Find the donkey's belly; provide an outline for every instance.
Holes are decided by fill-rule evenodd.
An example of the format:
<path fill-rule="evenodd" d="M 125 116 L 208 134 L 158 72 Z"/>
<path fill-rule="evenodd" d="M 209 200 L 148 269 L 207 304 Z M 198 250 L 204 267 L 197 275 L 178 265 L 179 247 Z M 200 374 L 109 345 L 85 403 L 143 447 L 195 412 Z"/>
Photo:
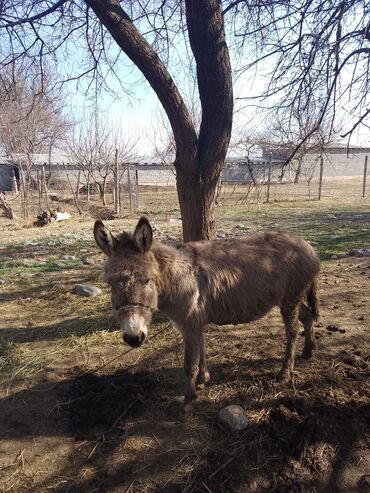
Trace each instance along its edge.
<path fill-rule="evenodd" d="M 261 318 L 265 315 L 273 308 L 274 304 L 266 306 L 257 306 L 247 309 L 243 307 L 243 309 L 235 310 L 229 310 L 226 306 L 224 312 L 218 309 L 213 311 L 213 313 L 209 313 L 208 319 L 208 323 L 213 323 L 218 325 L 235 324 L 233 325 L 240 324 L 251 322 L 257 320 Z"/>

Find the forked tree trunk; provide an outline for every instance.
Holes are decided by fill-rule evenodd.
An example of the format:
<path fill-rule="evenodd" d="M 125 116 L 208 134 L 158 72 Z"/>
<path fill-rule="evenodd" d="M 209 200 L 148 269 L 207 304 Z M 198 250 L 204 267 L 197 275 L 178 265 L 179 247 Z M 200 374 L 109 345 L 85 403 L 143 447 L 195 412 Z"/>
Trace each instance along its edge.
<path fill-rule="evenodd" d="M 190 46 L 196 62 L 197 80 L 202 111 L 202 118 L 198 134 L 192 118 L 180 93 L 166 67 L 152 47 L 136 27 L 129 16 L 123 9 L 120 0 L 86 0 L 87 5 L 91 8 L 110 33 L 118 45 L 141 71 L 157 95 L 169 119 L 176 144 L 176 165 L 178 194 L 183 223 L 183 240 L 187 241 L 213 238 L 215 234 L 214 211 L 217 185 L 230 140 L 233 109 L 233 95 L 230 60 L 224 32 L 224 25 L 221 0 L 184 0 Z"/>

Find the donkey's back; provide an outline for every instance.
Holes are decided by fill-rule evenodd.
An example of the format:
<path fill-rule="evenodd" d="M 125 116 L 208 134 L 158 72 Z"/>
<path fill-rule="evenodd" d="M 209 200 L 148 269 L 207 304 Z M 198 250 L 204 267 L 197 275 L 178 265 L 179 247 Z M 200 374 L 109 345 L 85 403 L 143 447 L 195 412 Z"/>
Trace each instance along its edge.
<path fill-rule="evenodd" d="M 190 258 L 194 265 L 198 289 L 197 311 L 196 316 L 201 316 L 204 323 L 228 324 L 243 323 L 257 319 L 265 314 L 274 306 L 296 305 L 311 288 L 319 271 L 319 260 L 313 248 L 305 241 L 293 235 L 280 232 L 263 233 L 246 237 L 230 239 L 189 243 L 182 247 L 183 253 Z"/>

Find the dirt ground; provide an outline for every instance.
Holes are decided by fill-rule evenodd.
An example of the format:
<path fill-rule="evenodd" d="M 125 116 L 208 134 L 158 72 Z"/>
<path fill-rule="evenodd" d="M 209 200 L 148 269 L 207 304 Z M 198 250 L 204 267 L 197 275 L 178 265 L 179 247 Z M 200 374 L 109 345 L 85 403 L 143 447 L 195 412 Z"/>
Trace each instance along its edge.
<path fill-rule="evenodd" d="M 221 492 L 250 493 L 292 493 L 347 492 L 368 493 L 370 489 L 370 310 L 369 296 L 370 258 L 354 256 L 323 261 L 320 279 L 321 317 L 316 329 L 317 349 L 311 361 L 300 360 L 298 353 L 294 381 L 285 386 L 275 383 L 284 347 L 283 326 L 277 309 L 260 321 L 243 326 L 207 327 L 206 338 L 211 381 L 199 394 L 192 421 L 184 422 L 177 418 L 182 392 L 182 342 L 179 334 L 159 315 L 151 328 L 148 341 L 141 349 L 130 349 L 123 344 L 110 315 L 109 295 L 100 278 L 100 256 L 95 248 L 82 244 L 81 255 L 95 255 L 96 265 L 91 267 L 77 263 L 55 272 L 55 260 L 41 274 L 37 269 L 19 279 L 0 286 L 1 310 L 0 324 L 4 377 L 0 398 L 0 492 L 20 492 L 211 493 Z M 242 432 L 231 432 L 217 421 L 218 410 L 229 404 L 239 404 L 246 412 L 250 425 Z M 41 245 L 37 251 L 10 248 L 3 237 L 1 252 L 4 258 L 51 258 L 60 250 L 70 254 L 68 245 Z M 92 281 L 104 289 L 101 298 L 77 300 L 71 289 L 74 282 Z M 298 350 L 302 350 L 304 338 L 300 336 Z M 38 229 L 32 239 L 42 238 Z"/>

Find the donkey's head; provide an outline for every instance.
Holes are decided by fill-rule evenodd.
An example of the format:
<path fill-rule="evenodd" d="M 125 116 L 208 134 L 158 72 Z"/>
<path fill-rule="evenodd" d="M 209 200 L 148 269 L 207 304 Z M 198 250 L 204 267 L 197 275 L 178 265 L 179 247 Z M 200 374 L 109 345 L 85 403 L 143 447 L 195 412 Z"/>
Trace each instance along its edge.
<path fill-rule="evenodd" d="M 150 323 L 152 314 L 157 308 L 158 296 L 156 281 L 158 274 L 158 266 L 151 249 L 153 236 L 152 229 L 148 220 L 143 216 L 139 221 L 133 234 L 123 232 L 118 238 L 110 232 L 101 221 L 95 221 L 94 234 L 96 242 L 108 257 L 105 267 L 105 279 L 111 288 L 111 296 L 113 309 L 117 320 L 123 332 L 123 340 L 134 348 L 140 346 L 147 336 L 147 328 Z"/>

